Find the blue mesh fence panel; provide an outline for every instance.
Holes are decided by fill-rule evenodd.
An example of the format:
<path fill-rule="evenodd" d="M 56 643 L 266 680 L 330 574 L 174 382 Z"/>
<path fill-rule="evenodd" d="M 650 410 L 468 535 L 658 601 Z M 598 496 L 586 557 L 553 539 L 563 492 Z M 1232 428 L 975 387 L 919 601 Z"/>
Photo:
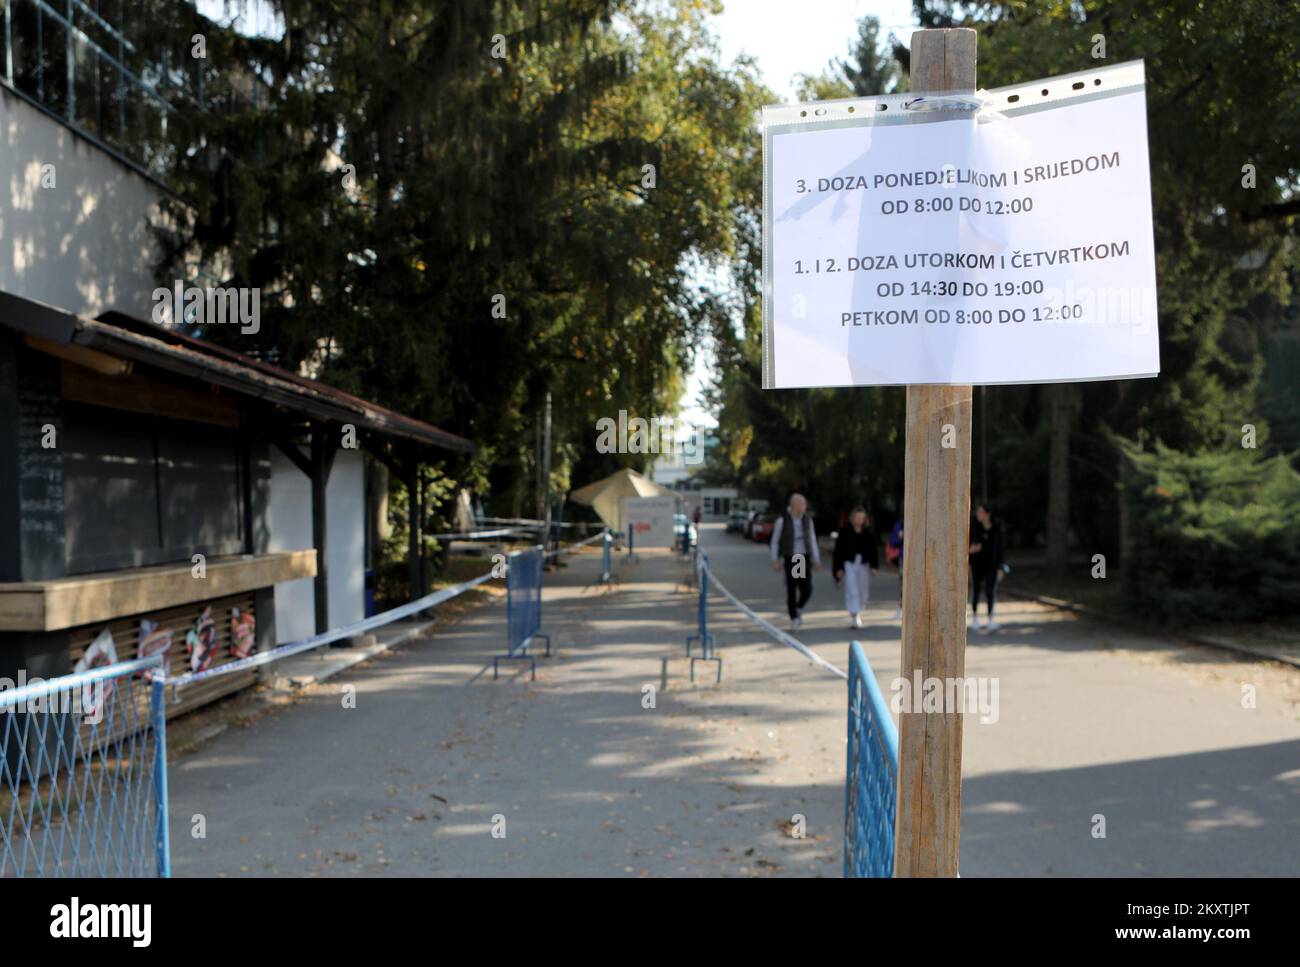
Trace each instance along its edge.
<path fill-rule="evenodd" d="M 860 643 L 852 642 L 848 683 L 848 727 L 844 859 L 844 876 L 849 877 L 891 877 L 893 872 L 898 746 L 897 728 Z"/>
<path fill-rule="evenodd" d="M 541 604 L 543 569 L 543 552 L 539 549 L 531 549 L 513 554 L 510 559 L 507 581 L 508 593 L 508 650 L 512 656 L 541 630 Z"/>
<path fill-rule="evenodd" d="M 165 705 L 161 655 L 0 690 L 0 877 L 138 877 L 170 875 L 166 803 Z"/>

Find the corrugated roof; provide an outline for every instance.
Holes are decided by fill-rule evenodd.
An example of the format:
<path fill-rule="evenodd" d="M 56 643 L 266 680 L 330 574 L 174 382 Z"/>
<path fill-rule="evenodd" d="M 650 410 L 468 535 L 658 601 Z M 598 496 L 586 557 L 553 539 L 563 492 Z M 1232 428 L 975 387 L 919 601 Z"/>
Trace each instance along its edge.
<path fill-rule="evenodd" d="M 0 325 L 65 344 L 85 346 L 121 358 L 138 361 L 251 396 L 318 419 L 346 423 L 441 448 L 470 453 L 477 449 L 469 440 L 315 380 L 308 379 L 265 362 L 152 323 L 113 311 L 95 320 L 8 293 L 0 292 Z"/>

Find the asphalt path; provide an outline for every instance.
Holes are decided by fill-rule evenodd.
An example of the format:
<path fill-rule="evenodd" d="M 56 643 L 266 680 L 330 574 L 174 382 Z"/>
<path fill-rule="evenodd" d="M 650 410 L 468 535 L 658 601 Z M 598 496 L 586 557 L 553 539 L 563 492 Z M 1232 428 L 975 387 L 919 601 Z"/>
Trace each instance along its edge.
<path fill-rule="evenodd" d="M 546 577 L 544 625 L 556 644 L 554 656 L 540 659 L 536 683 L 517 662 L 492 681 L 490 659 L 504 650 L 504 605 L 488 604 L 408 645 L 304 691 L 296 702 L 226 731 L 173 762 L 170 775 L 173 865 L 176 875 L 347 876 L 397 875 L 839 876 L 842 862 L 846 684 L 764 633 L 715 594 L 709 616 L 723 655 L 722 682 L 714 683 L 715 665 L 700 665 L 693 684 L 683 650 L 696 607 L 682 557 L 649 550 L 635 563 L 620 562 L 613 590 L 596 585 L 600 555 L 593 549 Z M 1300 679 L 1295 670 L 1117 630 L 1034 604 L 1004 602 L 1000 632 L 970 638 L 966 674 L 998 682 L 994 714 L 965 719 L 962 875 L 1294 874 L 1300 870 Z M 822 570 L 798 637 L 830 662 L 846 668 L 849 640 L 860 639 L 887 696 L 898 671 L 897 581 L 887 572 L 874 580 L 866 628 L 853 632 L 828 570 Z M 784 626 L 782 583 L 763 547 L 706 525 L 701 538 L 718 578 L 754 608 Z"/>

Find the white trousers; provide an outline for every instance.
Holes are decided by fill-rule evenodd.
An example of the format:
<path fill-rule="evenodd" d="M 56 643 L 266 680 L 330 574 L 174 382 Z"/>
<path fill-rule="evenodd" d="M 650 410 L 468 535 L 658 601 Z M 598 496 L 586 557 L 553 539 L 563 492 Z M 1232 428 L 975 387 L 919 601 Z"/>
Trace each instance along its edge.
<path fill-rule="evenodd" d="M 856 614 L 864 608 L 869 598 L 870 571 L 869 566 L 865 563 L 846 562 L 844 566 L 844 576 L 843 581 L 846 610 L 851 614 Z"/>

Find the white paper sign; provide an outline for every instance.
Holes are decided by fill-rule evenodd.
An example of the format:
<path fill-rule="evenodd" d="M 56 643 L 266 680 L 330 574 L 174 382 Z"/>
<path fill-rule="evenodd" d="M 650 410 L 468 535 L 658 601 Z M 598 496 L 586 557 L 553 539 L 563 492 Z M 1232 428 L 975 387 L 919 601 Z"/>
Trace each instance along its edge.
<path fill-rule="evenodd" d="M 625 525 L 633 535 L 634 549 L 644 549 L 654 547 L 672 547 L 674 543 L 673 521 L 677 498 L 671 497 L 625 497 L 623 501 L 623 516 Z"/>
<path fill-rule="evenodd" d="M 1160 371 L 1143 67 L 1136 62 L 961 98 L 906 95 L 769 108 L 764 110 L 764 387 L 1052 382 L 1154 376 Z"/>

